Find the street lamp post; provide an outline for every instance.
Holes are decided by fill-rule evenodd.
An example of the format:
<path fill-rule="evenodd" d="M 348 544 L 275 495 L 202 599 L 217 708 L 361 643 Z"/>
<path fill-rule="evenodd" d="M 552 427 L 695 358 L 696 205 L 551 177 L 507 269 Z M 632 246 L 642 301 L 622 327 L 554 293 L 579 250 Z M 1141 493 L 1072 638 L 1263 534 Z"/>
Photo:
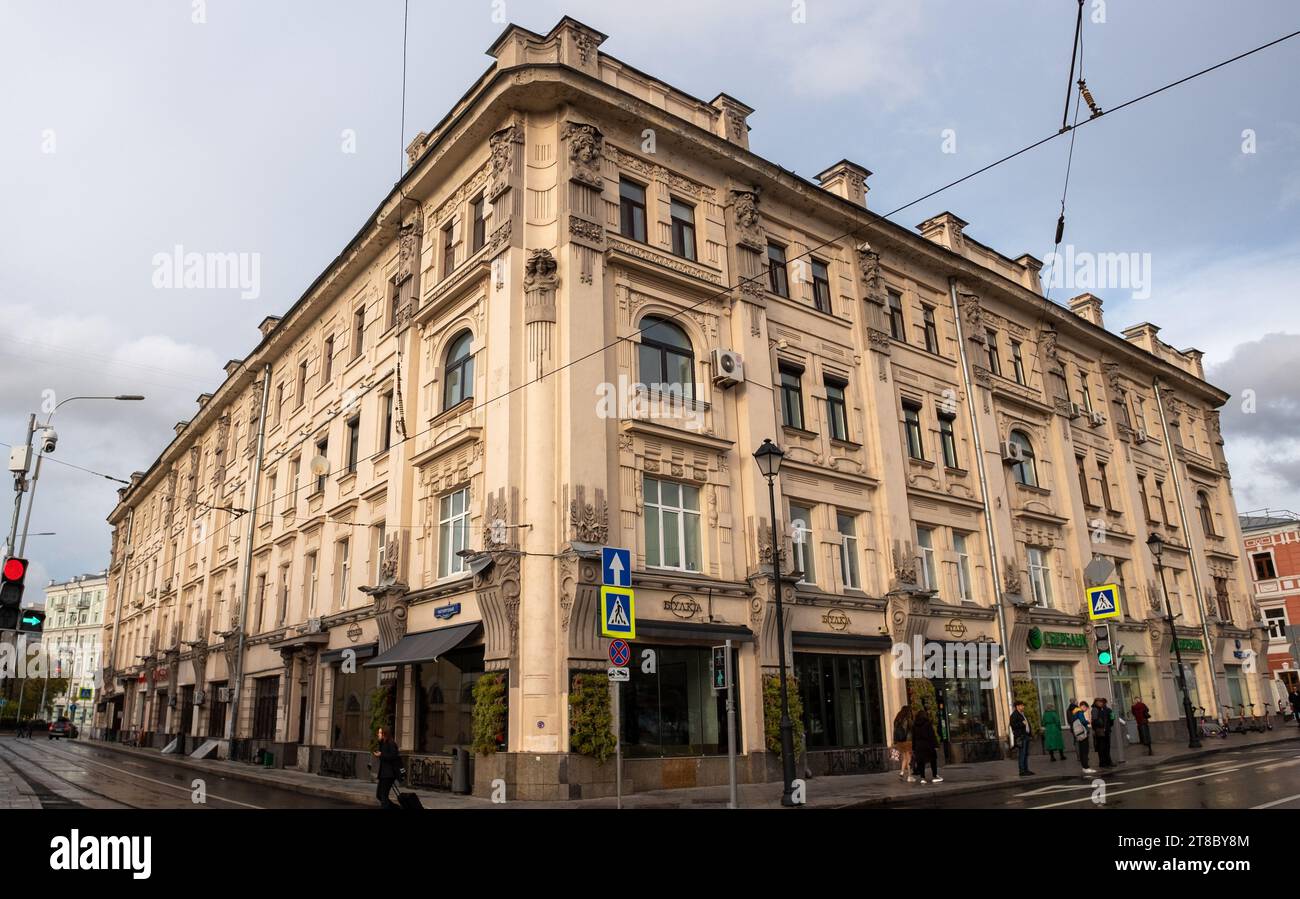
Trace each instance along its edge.
<path fill-rule="evenodd" d="M 1186 675 L 1181 656 L 1181 652 L 1175 627 L 1175 622 L 1165 580 L 1162 561 L 1163 541 L 1158 534 L 1152 532 L 1146 542 L 1154 557 L 1157 567 L 1166 609 L 1166 616 L 1174 648 L 1178 673 L 1178 682 L 1182 693 L 1184 714 L 1189 740 L 1189 748 L 1199 748 L 1201 745 L 1194 718 L 1194 714 L 1186 680 Z"/>
<path fill-rule="evenodd" d="M 783 453 L 770 439 L 766 439 L 754 454 L 760 471 L 767 481 L 772 525 L 772 551 L 776 608 L 781 714 L 779 729 L 781 738 L 783 782 L 782 805 L 788 807 L 796 805 L 793 798 L 793 782 L 795 778 L 793 723 L 790 717 L 785 652 L 785 636 L 783 616 L 779 530 L 776 511 L 774 482 L 783 458 Z"/>

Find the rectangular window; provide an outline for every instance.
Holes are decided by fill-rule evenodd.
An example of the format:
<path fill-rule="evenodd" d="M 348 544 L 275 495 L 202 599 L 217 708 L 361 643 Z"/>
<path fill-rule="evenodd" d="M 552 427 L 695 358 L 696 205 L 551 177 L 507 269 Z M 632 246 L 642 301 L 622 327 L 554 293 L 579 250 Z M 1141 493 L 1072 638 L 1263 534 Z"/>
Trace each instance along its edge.
<path fill-rule="evenodd" d="M 767 249 L 769 268 L 769 286 L 772 293 L 785 297 L 789 297 L 788 275 L 785 248 L 776 244 L 769 243 Z"/>
<path fill-rule="evenodd" d="M 997 342 L 997 332 L 991 329 L 986 329 L 987 358 L 989 369 L 993 374 L 1000 376 L 1001 374 L 999 352 Z"/>
<path fill-rule="evenodd" d="M 1283 641 L 1287 640 L 1286 628 L 1288 624 L 1284 608 L 1264 609 L 1264 618 L 1267 628 L 1270 641 Z"/>
<path fill-rule="evenodd" d="M 306 386 L 308 370 L 308 363 L 304 361 L 299 364 L 298 368 L 296 402 L 296 408 L 302 408 L 305 402 L 306 396 Z"/>
<path fill-rule="evenodd" d="M 1277 575 L 1272 554 L 1268 552 L 1252 554 L 1251 558 L 1254 576 L 1254 580 L 1258 581 L 1275 579 Z"/>
<path fill-rule="evenodd" d="M 1099 461 L 1098 466 L 1101 492 L 1103 507 L 1108 511 L 1114 511 L 1109 486 L 1108 476 L 1106 464 Z"/>
<path fill-rule="evenodd" d="M 329 381 L 332 376 L 332 371 L 335 337 L 331 335 L 325 339 L 322 357 L 323 373 L 323 381 Z"/>
<path fill-rule="evenodd" d="M 645 544 L 646 566 L 691 571 L 701 571 L 699 491 L 696 487 L 644 476 Z"/>
<path fill-rule="evenodd" d="M 485 245 L 486 220 L 485 215 L 485 199 L 483 195 L 479 195 L 471 203 L 472 237 L 471 254 L 476 253 Z"/>
<path fill-rule="evenodd" d="M 693 207 L 675 198 L 671 198 L 670 205 L 672 252 L 676 255 L 691 260 L 696 260 L 696 244 L 694 211 Z"/>
<path fill-rule="evenodd" d="M 931 529 L 917 526 L 917 540 L 920 556 L 920 567 L 918 572 L 921 582 L 921 587 L 926 590 L 938 591 L 939 585 L 933 536 L 935 532 Z"/>
<path fill-rule="evenodd" d="M 1080 489 L 1083 501 L 1085 505 L 1092 505 L 1088 479 L 1086 471 L 1086 461 L 1084 456 L 1076 456 L 1076 460 L 1078 479 Z"/>
<path fill-rule="evenodd" d="M 370 529 L 371 533 L 371 548 L 370 557 L 372 569 L 371 574 L 372 582 L 377 583 L 381 577 L 384 566 L 386 547 L 386 530 L 385 523 L 381 521 L 372 525 Z"/>
<path fill-rule="evenodd" d="M 1022 343 L 1015 341 L 1011 341 L 1011 346 L 1015 380 L 1018 384 L 1027 385 L 1022 353 Z"/>
<path fill-rule="evenodd" d="M 256 678 L 255 683 L 252 738 L 256 740 L 274 740 L 276 736 L 276 725 L 280 676 L 275 676 Z"/>
<path fill-rule="evenodd" d="M 456 267 L 455 244 L 455 218 L 442 228 L 443 278 L 452 274 Z"/>
<path fill-rule="evenodd" d="M 813 258 L 812 263 L 813 293 L 815 307 L 820 311 L 828 314 L 832 313 L 831 293 L 827 263 Z"/>
<path fill-rule="evenodd" d="M 1143 474 L 1138 477 L 1138 481 L 1141 500 L 1145 517 L 1148 521 L 1153 520 L 1151 513 L 1151 506 L 1148 494 L 1147 487 L 1146 475 Z"/>
<path fill-rule="evenodd" d="M 257 574 L 256 585 L 254 594 L 255 604 L 253 613 L 250 623 L 250 629 L 253 634 L 261 633 L 263 625 L 263 617 L 265 606 L 267 583 L 267 576 L 265 572 Z"/>
<path fill-rule="evenodd" d="M 467 487 L 441 497 L 439 509 L 439 578 L 461 573 L 466 570 L 466 559 L 457 554 L 469 547 L 470 516 L 469 488 Z"/>
<path fill-rule="evenodd" d="M 923 448 L 922 431 L 920 420 L 920 405 L 904 401 L 903 407 L 907 449 L 909 457 L 916 460 L 924 461 L 925 457 Z"/>
<path fill-rule="evenodd" d="M 317 457 L 328 459 L 328 438 L 323 438 L 315 444 L 316 453 Z M 327 475 L 327 471 L 323 471 L 316 476 L 314 494 L 319 494 L 324 492 Z"/>
<path fill-rule="evenodd" d="M 346 422 L 347 434 L 347 442 L 346 470 L 348 474 L 355 474 L 359 458 L 359 427 L 360 421 L 359 416 L 355 416 Z"/>
<path fill-rule="evenodd" d="M 307 615 L 312 618 L 316 610 L 318 573 L 318 558 L 317 553 L 313 552 L 307 554 L 305 558 L 304 578 L 307 597 Z"/>
<path fill-rule="evenodd" d="M 726 691 L 713 690 L 711 683 L 711 650 L 706 646 L 645 645 L 638 642 L 637 649 L 653 648 L 657 660 L 656 673 L 646 675 L 640 665 L 631 665 L 630 681 L 622 690 L 620 708 L 622 741 L 625 754 L 634 757 L 685 757 L 707 755 L 726 755 L 728 744 Z M 599 672 L 581 672 L 579 676 L 604 678 Z M 743 743 L 741 733 L 736 734 L 738 752 Z M 739 709 L 742 704 L 737 702 L 736 722 L 742 721 Z M 733 651 L 733 672 L 736 668 L 738 654 Z"/>
<path fill-rule="evenodd" d="M 277 626 L 282 626 L 286 623 L 290 584 L 290 565 L 286 563 L 280 566 L 279 587 L 277 601 L 277 613 L 276 618 Z"/>
<path fill-rule="evenodd" d="M 645 188 L 633 182 L 620 180 L 620 233 L 624 236 L 644 244 L 647 240 L 646 223 L 646 197 Z"/>
<path fill-rule="evenodd" d="M 273 473 L 268 476 L 267 483 L 267 492 L 269 508 L 274 509 L 277 492 L 277 478 Z"/>
<path fill-rule="evenodd" d="M 394 392 L 390 390 L 381 395 L 381 423 L 382 429 L 379 442 L 381 452 L 387 452 L 391 446 L 391 438 L 393 427 L 394 401 Z"/>
<path fill-rule="evenodd" d="M 889 319 L 890 333 L 892 338 L 902 341 L 906 340 L 905 322 L 901 294 L 894 291 L 888 291 L 888 305 L 887 314 Z"/>
<path fill-rule="evenodd" d="M 1091 394 L 1087 379 L 1087 375 L 1084 369 L 1079 368 L 1080 394 L 1083 406 L 1086 411 L 1090 413 L 1094 411 Z"/>
<path fill-rule="evenodd" d="M 837 525 L 841 540 L 841 568 L 843 585 L 847 589 L 861 589 L 858 558 L 858 539 L 856 535 L 855 517 L 851 513 L 837 512 Z"/>
<path fill-rule="evenodd" d="M 783 422 L 785 426 L 802 430 L 804 425 L 801 382 L 802 370 L 796 367 L 783 364 L 779 366 Z"/>
<path fill-rule="evenodd" d="M 355 359 L 360 356 L 363 350 L 365 327 L 365 310 L 364 306 L 355 310 L 353 314 L 352 342 L 351 357 Z"/>
<path fill-rule="evenodd" d="M 1157 496 L 1160 512 L 1160 520 L 1167 525 L 1171 524 L 1168 517 L 1168 509 L 1164 489 L 1164 482 L 1158 479 L 1156 480 Z"/>
<path fill-rule="evenodd" d="M 792 562 L 795 571 L 803 573 L 799 581 L 805 583 L 815 583 L 815 546 L 812 527 L 812 513 L 810 507 L 791 503 L 789 509 L 791 542 L 793 551 Z"/>
<path fill-rule="evenodd" d="M 954 552 L 956 559 L 959 599 L 964 602 L 973 601 L 971 585 L 970 560 L 967 535 L 959 532 L 953 531 Z"/>
<path fill-rule="evenodd" d="M 274 425 L 278 426 L 281 421 L 284 402 L 284 383 L 282 382 L 276 385 L 274 416 Z"/>
<path fill-rule="evenodd" d="M 880 655 L 857 656 L 834 653 L 814 654 L 794 653 L 794 671 L 802 701 L 803 719 L 795 724 L 803 727 L 809 749 L 835 749 L 874 746 L 883 748 L 888 741 L 885 724 Z"/>
<path fill-rule="evenodd" d="M 935 316 L 933 307 L 923 305 L 923 321 L 925 348 L 929 352 L 933 354 L 939 354 L 939 344 Z"/>
<path fill-rule="evenodd" d="M 1051 572 L 1049 567 L 1047 554 L 1043 549 L 1035 547 L 1027 548 L 1029 578 L 1035 604 L 1047 608 L 1052 608 Z"/>
<path fill-rule="evenodd" d="M 284 510 L 290 510 L 296 508 L 297 493 L 299 488 L 299 479 L 301 464 L 300 457 L 296 457 L 290 461 L 290 476 L 284 504 Z"/>
<path fill-rule="evenodd" d="M 843 441 L 848 441 L 847 420 L 847 409 L 845 391 L 846 385 L 842 382 L 826 379 L 825 386 L 827 397 L 828 420 L 831 438 Z"/>
<path fill-rule="evenodd" d="M 1227 578 L 1223 577 L 1213 577 L 1213 581 L 1216 604 L 1219 618 L 1223 621 L 1231 623 L 1233 619 L 1232 614 Z"/>
<path fill-rule="evenodd" d="M 955 439 L 954 426 L 955 416 L 941 412 L 938 416 L 942 449 L 945 467 L 959 469 Z"/>

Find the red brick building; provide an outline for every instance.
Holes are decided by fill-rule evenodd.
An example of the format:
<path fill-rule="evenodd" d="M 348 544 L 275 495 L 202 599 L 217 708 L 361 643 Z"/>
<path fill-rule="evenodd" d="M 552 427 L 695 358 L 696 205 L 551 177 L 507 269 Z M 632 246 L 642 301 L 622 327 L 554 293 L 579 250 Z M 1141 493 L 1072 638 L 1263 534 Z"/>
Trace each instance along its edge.
<path fill-rule="evenodd" d="M 1288 626 L 1300 625 L 1300 515 L 1287 511 L 1264 510 L 1241 515 L 1240 520 L 1248 569 L 1252 578 L 1255 600 L 1259 607 L 1262 620 L 1268 625 L 1266 649 L 1267 673 L 1274 691 L 1273 708 L 1278 709 L 1277 700 L 1300 685 L 1300 647 L 1295 636 L 1288 636 Z"/>

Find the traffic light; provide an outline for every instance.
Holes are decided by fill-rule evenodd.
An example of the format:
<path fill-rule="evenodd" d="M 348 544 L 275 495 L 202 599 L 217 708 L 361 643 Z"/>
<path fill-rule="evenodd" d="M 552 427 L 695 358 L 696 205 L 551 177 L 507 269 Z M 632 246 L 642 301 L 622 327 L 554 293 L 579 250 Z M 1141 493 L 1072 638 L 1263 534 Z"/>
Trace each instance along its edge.
<path fill-rule="evenodd" d="M 5 558 L 3 566 L 0 570 L 0 629 L 15 629 L 18 625 L 18 620 L 28 565 L 27 560 L 14 557 Z"/>
<path fill-rule="evenodd" d="M 1093 629 L 1097 661 L 1100 666 L 1110 666 L 1113 660 L 1110 643 L 1109 625 L 1103 624 L 1095 624 Z"/>
<path fill-rule="evenodd" d="M 21 609 L 18 621 L 18 629 L 21 632 L 34 633 L 42 633 L 47 613 L 43 610 L 33 609 Z"/>

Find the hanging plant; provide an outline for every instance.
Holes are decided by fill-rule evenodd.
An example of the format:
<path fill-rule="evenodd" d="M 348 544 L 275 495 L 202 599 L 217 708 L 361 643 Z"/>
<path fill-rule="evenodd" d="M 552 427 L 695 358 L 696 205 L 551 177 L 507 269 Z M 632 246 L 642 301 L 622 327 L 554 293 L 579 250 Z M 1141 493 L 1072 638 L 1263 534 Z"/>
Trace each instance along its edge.
<path fill-rule="evenodd" d="M 492 754 L 505 748 L 505 735 L 507 724 L 507 693 L 505 677 L 499 673 L 482 675 L 474 684 L 473 739 L 472 748 L 475 753 L 481 755 Z"/>
<path fill-rule="evenodd" d="M 765 743 L 768 751 L 779 754 L 781 750 L 780 722 L 781 718 L 780 680 L 778 675 L 767 675 L 764 679 L 764 694 Z M 788 676 L 787 681 L 789 712 L 793 725 L 793 732 L 796 756 L 804 753 L 803 713 L 802 702 L 796 677 Z"/>
<path fill-rule="evenodd" d="M 570 718 L 570 746 L 574 752 L 595 758 L 601 764 L 614 753 L 616 748 L 608 677 L 594 674 L 575 674 L 569 696 Z"/>

